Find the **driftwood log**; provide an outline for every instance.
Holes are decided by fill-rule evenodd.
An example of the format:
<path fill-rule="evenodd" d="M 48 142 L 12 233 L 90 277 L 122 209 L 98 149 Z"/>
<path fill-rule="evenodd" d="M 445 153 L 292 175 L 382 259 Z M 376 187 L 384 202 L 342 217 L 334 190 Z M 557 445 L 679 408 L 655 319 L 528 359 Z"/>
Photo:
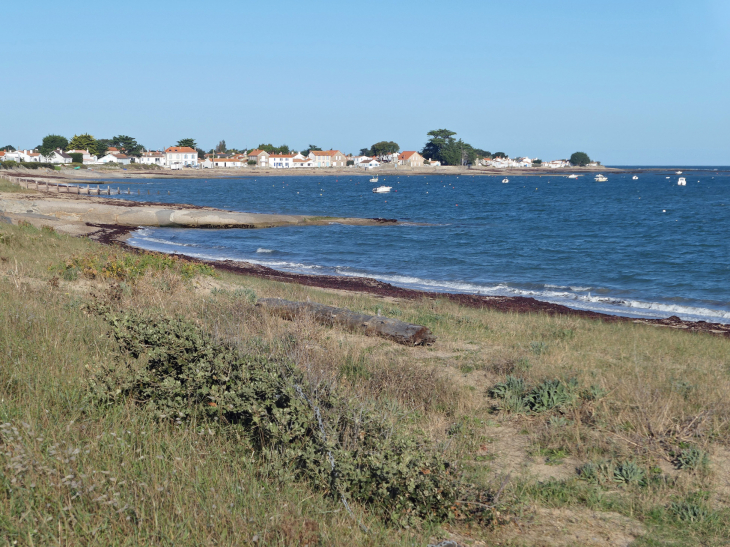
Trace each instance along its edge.
<path fill-rule="evenodd" d="M 276 315 L 290 320 L 298 316 L 307 315 L 322 324 L 344 326 L 349 330 L 372 336 L 379 336 L 407 346 L 429 345 L 435 342 L 435 338 L 427 327 L 408 323 L 395 319 L 358 313 L 342 308 L 307 302 L 295 302 L 276 298 L 258 299 L 257 306 L 267 310 Z"/>

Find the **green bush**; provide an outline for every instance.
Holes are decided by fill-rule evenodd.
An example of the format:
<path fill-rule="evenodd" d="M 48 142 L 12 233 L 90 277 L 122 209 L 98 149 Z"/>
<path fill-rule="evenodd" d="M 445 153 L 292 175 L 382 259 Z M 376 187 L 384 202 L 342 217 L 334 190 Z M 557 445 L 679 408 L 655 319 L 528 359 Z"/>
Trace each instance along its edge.
<path fill-rule="evenodd" d="M 247 163 L 250 166 L 256 166 L 257 164 L 258 163 L 254 160 L 248 160 Z"/>
<path fill-rule="evenodd" d="M 78 163 L 83 164 L 83 154 L 81 153 L 73 153 L 69 154 L 72 159 L 72 163 Z"/>
<path fill-rule="evenodd" d="M 288 363 L 273 361 L 263 355 L 240 355 L 234 347 L 216 342 L 192 324 L 183 320 L 129 313 L 113 314 L 97 306 L 110 324 L 124 356 L 115 367 L 102 369 L 89 380 L 89 401 L 97 406 L 133 401 L 158 418 L 184 422 L 217 424 L 224 431 L 243 433 L 283 478 L 301 477 L 322 490 L 366 504 L 385 519 L 403 525 L 422 521 L 442 521 L 451 519 L 459 481 L 453 468 L 420 440 L 395 431 L 376 410 L 364 408 L 361 400 L 353 406 L 326 387 L 309 385 L 300 371 Z"/>
<path fill-rule="evenodd" d="M 513 412 L 526 411 L 540 413 L 556 409 L 561 410 L 575 405 L 581 398 L 578 391 L 578 383 L 574 378 L 566 382 L 558 379 L 544 381 L 528 391 L 524 380 L 507 375 L 506 382 L 495 385 L 490 391 L 490 395 L 503 401 L 499 408 Z"/>
<path fill-rule="evenodd" d="M 689 470 L 698 470 L 705 469 L 709 463 L 709 459 L 706 452 L 696 447 L 689 447 L 681 450 L 675 460 L 675 464 L 678 469 Z"/>
<path fill-rule="evenodd" d="M 49 168 L 52 169 L 55 167 L 55 164 L 43 162 L 17 162 L 13 160 L 9 160 L 4 162 L 0 162 L 0 167 L 7 169 L 13 169 L 19 167 L 23 167 L 29 169 Z"/>

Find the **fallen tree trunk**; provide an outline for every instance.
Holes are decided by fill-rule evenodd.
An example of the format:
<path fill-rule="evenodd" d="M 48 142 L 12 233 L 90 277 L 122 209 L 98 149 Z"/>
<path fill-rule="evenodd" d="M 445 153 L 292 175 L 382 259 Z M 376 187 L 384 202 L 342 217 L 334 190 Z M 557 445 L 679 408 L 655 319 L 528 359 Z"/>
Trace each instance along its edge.
<path fill-rule="evenodd" d="M 410 346 L 429 345 L 435 342 L 435 338 L 427 327 L 408 323 L 394 319 L 357 313 L 346 309 L 307 302 L 296 302 L 275 298 L 259 299 L 256 305 L 269 311 L 274 314 L 289 320 L 302 315 L 308 315 L 321 324 L 343 326 L 350 330 L 370 336 L 380 336 L 401 344 Z"/>

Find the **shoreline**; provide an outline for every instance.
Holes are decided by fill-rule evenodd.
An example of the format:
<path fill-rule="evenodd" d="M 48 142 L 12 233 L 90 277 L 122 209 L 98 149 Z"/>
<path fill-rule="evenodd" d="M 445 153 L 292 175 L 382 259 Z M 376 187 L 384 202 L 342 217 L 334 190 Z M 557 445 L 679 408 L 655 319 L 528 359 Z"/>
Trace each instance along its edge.
<path fill-rule="evenodd" d="M 130 181 L 124 183 L 133 183 L 134 179 L 203 179 L 248 178 L 282 176 L 321 177 L 368 176 L 378 175 L 383 177 L 402 176 L 521 176 L 542 177 L 546 176 L 563 177 L 574 175 L 581 177 L 591 177 L 597 173 L 618 174 L 633 174 L 674 171 L 675 167 L 575 167 L 554 169 L 548 168 L 499 168 L 477 167 L 473 168 L 448 166 L 415 168 L 407 167 L 396 168 L 384 166 L 373 169 L 362 169 L 350 167 L 340 168 L 308 168 L 282 169 L 251 167 L 223 168 L 173 170 L 165 169 L 97 169 L 53 171 L 49 169 L 27 169 L 7 170 L 7 176 L 18 177 L 61 183 L 103 184 L 109 182 Z M 691 166 L 682 168 L 691 171 Z M 4 174 L 0 170 L 0 178 Z"/>
<path fill-rule="evenodd" d="M 446 299 L 466 307 L 479 309 L 484 308 L 507 313 L 539 313 L 577 317 L 609 323 L 630 322 L 693 332 L 701 332 L 730 338 L 730 324 L 683 320 L 675 315 L 663 319 L 635 318 L 578 309 L 539 300 L 531 297 L 509 296 L 491 296 L 462 293 L 439 292 L 405 288 L 371 278 L 361 277 L 303 274 L 283 271 L 243 261 L 201 259 L 178 253 L 165 253 L 158 251 L 151 251 L 130 245 L 127 241 L 136 229 L 112 224 L 89 224 L 95 231 L 86 236 L 105 245 L 116 245 L 135 253 L 156 253 L 170 255 L 192 262 L 206 264 L 229 273 L 280 282 L 297 284 L 329 290 L 362 293 L 384 298 L 409 300 L 428 299 Z"/>
<path fill-rule="evenodd" d="M 16 224 L 25 221 L 37 226 L 50 226 L 60 232 L 79 237 L 86 237 L 106 245 L 117 245 L 134 252 L 154 252 L 131 246 L 126 242 L 136 230 L 143 226 L 178 226 L 201 229 L 210 228 L 242 228 L 255 229 L 291 225 L 324 225 L 339 223 L 368 226 L 399 223 L 394 219 L 360 219 L 309 217 L 302 215 L 274 215 L 237 213 L 189 204 L 160 204 L 135 202 L 69 194 L 52 197 L 41 192 L 30 194 L 0 194 L 0 220 Z M 223 271 L 275 281 L 298 284 L 332 290 L 340 290 L 364 293 L 382 297 L 412 300 L 445 298 L 470 308 L 487 308 L 509 313 L 541 313 L 579 317 L 607 322 L 632 322 L 697 332 L 704 332 L 730 337 L 730 324 L 683 320 L 674 315 L 664 319 L 635 318 L 577 309 L 528 297 L 512 296 L 490 296 L 471 294 L 427 291 L 399 287 L 373 278 L 290 273 L 243 261 L 229 261 L 204 260 L 178 253 L 161 253 L 180 257 L 187 260 L 211 265 Z M 145 214 L 152 221 L 145 224 L 138 222 Z M 231 215 L 237 219 L 236 225 L 230 222 Z M 125 217 L 125 222 L 119 222 L 120 217 Z M 88 208 L 90 202 L 97 206 Z M 75 202 L 82 207 L 71 205 Z"/>

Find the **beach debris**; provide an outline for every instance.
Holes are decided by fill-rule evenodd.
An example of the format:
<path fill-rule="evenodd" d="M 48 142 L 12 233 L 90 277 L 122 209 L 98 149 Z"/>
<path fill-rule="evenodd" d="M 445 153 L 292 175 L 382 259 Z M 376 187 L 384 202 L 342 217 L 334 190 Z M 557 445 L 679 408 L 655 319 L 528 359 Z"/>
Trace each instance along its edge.
<path fill-rule="evenodd" d="M 370 336 L 378 336 L 389 339 L 400 344 L 410 346 L 429 345 L 435 342 L 435 337 L 427 327 L 408 323 L 395 319 L 358 313 L 347 309 L 334 307 L 311 302 L 297 302 L 276 298 L 258 299 L 256 306 L 265 309 L 278 316 L 291 320 L 299 316 L 309 316 L 321 324 L 344 326 L 350 330 Z"/>

